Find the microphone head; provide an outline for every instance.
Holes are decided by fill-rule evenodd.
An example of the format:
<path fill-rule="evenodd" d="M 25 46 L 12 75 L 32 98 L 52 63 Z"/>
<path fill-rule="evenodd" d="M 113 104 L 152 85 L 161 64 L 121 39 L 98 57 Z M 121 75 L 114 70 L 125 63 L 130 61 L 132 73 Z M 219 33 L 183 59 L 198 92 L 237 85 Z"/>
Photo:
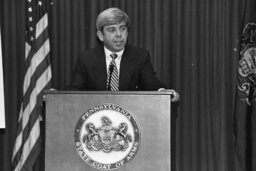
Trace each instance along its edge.
<path fill-rule="evenodd" d="M 113 72 L 114 68 L 114 65 L 112 63 L 109 67 L 110 72 Z"/>

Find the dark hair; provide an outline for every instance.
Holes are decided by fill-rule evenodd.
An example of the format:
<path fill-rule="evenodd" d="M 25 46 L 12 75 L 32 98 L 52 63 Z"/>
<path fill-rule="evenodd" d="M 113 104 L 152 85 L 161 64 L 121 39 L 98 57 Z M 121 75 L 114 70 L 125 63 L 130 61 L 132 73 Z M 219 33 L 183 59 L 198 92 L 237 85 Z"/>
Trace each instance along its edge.
<path fill-rule="evenodd" d="M 103 31 L 103 27 L 108 25 L 117 24 L 123 22 L 125 22 L 126 26 L 129 27 L 129 18 L 127 14 L 123 11 L 118 8 L 108 8 L 100 13 L 97 18 L 96 23 L 96 27 L 97 31 Z"/>

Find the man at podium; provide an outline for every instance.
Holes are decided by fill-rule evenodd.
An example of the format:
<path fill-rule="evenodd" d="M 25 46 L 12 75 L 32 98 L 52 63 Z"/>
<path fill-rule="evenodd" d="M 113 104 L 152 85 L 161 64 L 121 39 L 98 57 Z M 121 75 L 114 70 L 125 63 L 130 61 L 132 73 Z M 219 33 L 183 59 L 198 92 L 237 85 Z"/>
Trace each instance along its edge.
<path fill-rule="evenodd" d="M 164 85 L 156 76 L 150 60 L 149 52 L 139 48 L 128 45 L 127 41 L 129 29 L 129 18 L 126 13 L 117 8 L 109 8 L 99 14 L 96 21 L 97 35 L 102 44 L 97 47 L 90 50 L 85 50 L 80 54 L 68 89 L 77 90 L 82 90 L 97 91 L 101 90 L 114 91 L 134 91 L 129 93 L 123 92 L 115 93 L 97 92 L 97 94 L 84 92 L 78 93 L 71 93 L 59 92 L 55 95 L 54 92 L 48 94 L 46 104 L 48 104 L 46 110 L 48 114 L 46 118 L 46 170 L 61 170 L 65 171 L 74 170 L 89 170 L 87 171 L 120 169 L 120 171 L 134 170 L 135 171 L 154 171 L 158 169 L 164 171 L 168 171 L 172 168 L 171 161 L 171 102 L 177 93 L 173 90 L 166 90 Z M 146 92 L 147 91 L 165 90 L 173 93 Z M 139 156 L 134 160 L 128 164 L 137 154 Z M 142 90 L 146 90 L 143 92 L 138 92 Z M 82 160 L 78 159 L 79 156 Z"/>
<path fill-rule="evenodd" d="M 72 76 L 70 84 L 68 88 L 74 90 L 98 90 L 121 91 L 139 91 L 144 90 L 149 91 L 158 90 L 166 87 L 156 76 L 152 65 L 150 61 L 150 57 L 149 52 L 143 49 L 131 46 L 127 44 L 127 40 L 129 31 L 129 18 L 127 14 L 118 8 L 109 8 L 100 13 L 97 18 L 96 22 L 97 36 L 102 43 L 102 44 L 95 48 L 81 52 L 74 70 Z"/>

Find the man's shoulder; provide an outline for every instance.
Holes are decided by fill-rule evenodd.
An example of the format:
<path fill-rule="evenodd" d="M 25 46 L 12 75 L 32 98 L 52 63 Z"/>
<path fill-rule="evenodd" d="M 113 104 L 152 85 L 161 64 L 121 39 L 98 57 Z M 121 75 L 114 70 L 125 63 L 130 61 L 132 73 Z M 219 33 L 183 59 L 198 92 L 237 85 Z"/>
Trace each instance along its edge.
<path fill-rule="evenodd" d="M 93 58 L 91 57 L 95 58 L 95 56 L 99 56 L 104 55 L 104 51 L 102 47 L 100 46 L 95 47 L 90 49 L 85 49 L 80 52 L 79 51 L 78 58 L 80 58 L 84 59 L 89 58 Z"/>
<path fill-rule="evenodd" d="M 125 49 L 128 53 L 135 54 L 144 55 L 148 55 L 149 53 L 149 51 L 143 48 L 135 46 L 127 45 L 125 48 Z"/>
<path fill-rule="evenodd" d="M 86 54 L 90 55 L 91 54 L 92 55 L 98 53 L 103 50 L 101 46 L 98 46 L 90 49 L 86 49 L 82 50 L 79 54 Z"/>

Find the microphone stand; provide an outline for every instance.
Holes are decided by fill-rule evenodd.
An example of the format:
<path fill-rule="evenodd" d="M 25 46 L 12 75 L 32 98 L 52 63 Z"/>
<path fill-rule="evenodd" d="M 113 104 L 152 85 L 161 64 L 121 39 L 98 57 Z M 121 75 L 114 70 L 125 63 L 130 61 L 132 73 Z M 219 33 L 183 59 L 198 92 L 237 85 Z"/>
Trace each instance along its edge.
<path fill-rule="evenodd" d="M 109 76 L 107 88 L 108 91 L 111 91 L 111 87 L 110 84 L 112 76 L 113 70 L 114 70 L 114 66 L 112 63 L 109 67 L 109 72 L 110 70 L 109 75 Z"/>

